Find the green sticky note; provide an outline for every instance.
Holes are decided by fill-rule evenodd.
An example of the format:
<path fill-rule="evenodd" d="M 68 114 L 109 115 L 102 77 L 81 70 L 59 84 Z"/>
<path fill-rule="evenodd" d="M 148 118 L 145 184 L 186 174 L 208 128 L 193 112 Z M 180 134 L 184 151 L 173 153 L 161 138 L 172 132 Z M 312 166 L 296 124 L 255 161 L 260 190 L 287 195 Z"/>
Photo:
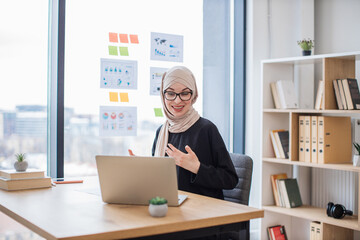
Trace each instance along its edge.
<path fill-rule="evenodd" d="M 118 56 L 118 51 L 116 46 L 108 46 L 109 51 L 109 55 L 113 55 Z"/>
<path fill-rule="evenodd" d="M 155 116 L 156 117 L 163 117 L 162 109 L 160 108 L 154 108 Z"/>
<path fill-rule="evenodd" d="M 119 47 L 121 57 L 122 56 L 129 56 L 128 49 L 128 47 Z"/>

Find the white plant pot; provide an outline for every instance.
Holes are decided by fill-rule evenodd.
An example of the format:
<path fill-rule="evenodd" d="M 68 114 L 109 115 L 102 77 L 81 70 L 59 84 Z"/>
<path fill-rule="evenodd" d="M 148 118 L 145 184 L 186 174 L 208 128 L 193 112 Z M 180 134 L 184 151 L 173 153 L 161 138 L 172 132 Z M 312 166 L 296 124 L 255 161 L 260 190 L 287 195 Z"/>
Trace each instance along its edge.
<path fill-rule="evenodd" d="M 164 217 L 167 213 L 168 209 L 168 205 L 166 204 L 157 205 L 149 204 L 149 212 L 152 217 Z"/>
<path fill-rule="evenodd" d="M 353 155 L 353 166 L 355 166 L 359 167 L 360 165 L 360 155 Z"/>
<path fill-rule="evenodd" d="M 15 168 L 17 172 L 21 172 L 26 171 L 26 170 L 28 166 L 28 162 L 26 161 L 18 162 L 17 160 L 14 164 L 14 168 Z"/>

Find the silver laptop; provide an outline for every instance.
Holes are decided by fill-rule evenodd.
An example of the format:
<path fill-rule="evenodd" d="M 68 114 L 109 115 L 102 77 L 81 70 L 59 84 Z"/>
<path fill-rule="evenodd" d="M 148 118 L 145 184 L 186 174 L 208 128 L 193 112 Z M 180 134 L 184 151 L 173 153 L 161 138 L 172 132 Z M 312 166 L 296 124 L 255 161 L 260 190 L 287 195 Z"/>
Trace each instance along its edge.
<path fill-rule="evenodd" d="M 102 200 L 107 203 L 128 204 L 148 205 L 151 198 L 158 196 L 167 199 L 169 206 L 179 206 L 187 197 L 187 195 L 178 195 L 177 176 L 175 162 L 173 158 L 165 157 L 150 157 L 128 156 L 101 156 L 96 156 L 96 161 L 100 185 Z"/>

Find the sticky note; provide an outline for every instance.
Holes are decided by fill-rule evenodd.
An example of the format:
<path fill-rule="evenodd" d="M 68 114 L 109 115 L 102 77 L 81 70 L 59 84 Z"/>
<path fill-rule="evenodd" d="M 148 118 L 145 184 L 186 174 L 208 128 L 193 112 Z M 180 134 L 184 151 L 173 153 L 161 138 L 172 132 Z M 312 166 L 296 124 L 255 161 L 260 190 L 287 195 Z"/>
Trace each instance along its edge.
<path fill-rule="evenodd" d="M 121 57 L 122 56 L 129 56 L 128 49 L 128 47 L 119 47 Z"/>
<path fill-rule="evenodd" d="M 128 93 L 120 93 L 120 101 L 123 102 L 129 102 L 129 100 Z"/>
<path fill-rule="evenodd" d="M 118 51 L 116 46 L 108 46 L 109 51 L 109 55 L 119 56 L 118 55 Z"/>
<path fill-rule="evenodd" d="M 118 37 L 117 33 L 111 33 L 110 31 L 109 36 L 109 42 L 112 42 L 117 43 L 118 41 Z"/>
<path fill-rule="evenodd" d="M 130 42 L 134 44 L 138 44 L 139 43 L 138 36 L 139 35 L 131 35 L 130 33 L 129 37 L 130 35 Z"/>
<path fill-rule="evenodd" d="M 110 103 L 111 102 L 118 102 L 119 101 L 118 97 L 118 93 L 116 92 L 109 92 Z"/>
<path fill-rule="evenodd" d="M 160 108 L 154 108 L 155 116 L 156 117 L 163 117 L 162 109 Z"/>
<path fill-rule="evenodd" d="M 120 43 L 129 43 L 128 36 L 128 34 L 119 34 L 120 39 Z"/>

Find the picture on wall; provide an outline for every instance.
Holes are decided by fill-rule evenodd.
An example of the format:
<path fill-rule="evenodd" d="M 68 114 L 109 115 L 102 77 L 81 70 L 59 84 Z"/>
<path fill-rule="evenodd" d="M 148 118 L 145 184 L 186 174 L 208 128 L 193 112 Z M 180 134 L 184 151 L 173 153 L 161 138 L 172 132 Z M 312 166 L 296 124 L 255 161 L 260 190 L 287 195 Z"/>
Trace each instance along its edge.
<path fill-rule="evenodd" d="M 151 60 L 167 61 L 178 62 L 183 62 L 183 36 L 179 35 L 176 35 L 160 33 L 151 32 Z"/>
<path fill-rule="evenodd" d="M 102 106 L 100 106 L 99 118 L 99 136 L 137 136 L 137 107 Z"/>
<path fill-rule="evenodd" d="M 110 59 L 101 58 L 101 69 L 100 84 L 100 88 L 115 89 L 137 89 L 137 61 L 126 60 Z"/>
<path fill-rule="evenodd" d="M 160 87 L 163 74 L 167 71 L 167 68 L 150 67 L 150 95 L 160 96 Z"/>

